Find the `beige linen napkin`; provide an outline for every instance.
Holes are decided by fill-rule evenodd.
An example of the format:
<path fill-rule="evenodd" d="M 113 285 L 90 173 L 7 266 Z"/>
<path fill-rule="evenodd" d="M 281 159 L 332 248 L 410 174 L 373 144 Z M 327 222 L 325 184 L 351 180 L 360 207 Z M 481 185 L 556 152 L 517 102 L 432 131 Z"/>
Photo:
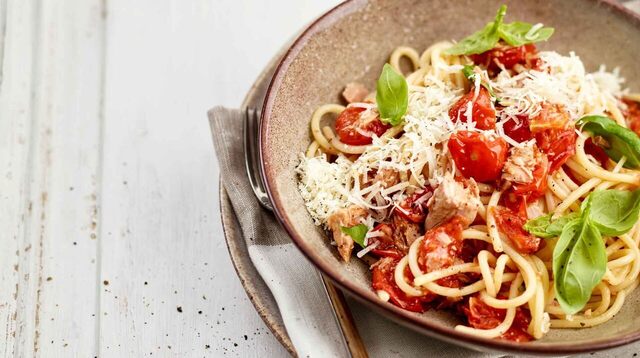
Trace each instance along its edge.
<path fill-rule="evenodd" d="M 250 258 L 276 300 L 288 334 L 300 357 L 343 357 L 347 355 L 320 278 L 316 270 L 297 248 L 271 213 L 261 208 L 254 196 L 245 172 L 242 133 L 243 112 L 216 106 L 209 113 L 209 117 L 215 150 L 218 158 L 221 175 L 221 182 L 228 194 L 248 247 Z M 415 333 L 380 316 L 352 299 L 350 306 L 370 357 L 496 357 L 500 355 L 475 352 Z"/>

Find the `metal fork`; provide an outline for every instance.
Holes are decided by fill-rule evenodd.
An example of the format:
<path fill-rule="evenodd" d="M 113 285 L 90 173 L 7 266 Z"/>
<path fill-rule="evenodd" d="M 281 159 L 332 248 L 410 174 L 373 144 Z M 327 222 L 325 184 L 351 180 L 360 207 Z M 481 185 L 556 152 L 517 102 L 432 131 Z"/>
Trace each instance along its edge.
<path fill-rule="evenodd" d="M 259 146 L 258 142 L 260 114 L 257 109 L 249 107 L 245 109 L 245 114 L 243 124 L 243 133 L 245 164 L 248 178 L 253 191 L 260 205 L 269 211 L 273 211 L 272 205 L 268 197 L 265 186 L 263 182 L 259 154 Z M 327 279 L 324 275 L 320 274 L 327 295 L 333 309 L 333 315 L 340 328 L 342 335 L 342 339 L 351 357 L 356 358 L 368 358 L 367 353 L 343 294 Z"/>

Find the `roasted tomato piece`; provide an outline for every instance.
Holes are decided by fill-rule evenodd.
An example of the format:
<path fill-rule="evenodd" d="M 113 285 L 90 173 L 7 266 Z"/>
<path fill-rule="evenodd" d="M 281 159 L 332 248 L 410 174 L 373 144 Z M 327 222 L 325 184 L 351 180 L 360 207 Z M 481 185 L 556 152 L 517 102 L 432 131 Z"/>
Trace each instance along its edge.
<path fill-rule="evenodd" d="M 569 114 L 564 106 L 554 104 L 544 103 L 540 112 L 536 117 L 530 120 L 530 130 L 534 135 L 539 149 L 546 154 L 549 161 L 549 173 L 552 173 L 563 165 L 575 152 L 575 144 L 577 135 L 571 123 Z"/>
<path fill-rule="evenodd" d="M 485 87 L 481 87 L 476 98 L 475 93 L 475 88 L 472 88 L 470 92 L 465 95 L 449 109 L 449 117 L 454 121 L 461 121 L 466 122 L 467 118 L 465 114 L 467 110 L 469 102 L 472 102 L 472 121 L 476 123 L 477 128 L 485 130 L 494 129 L 496 121 L 496 112 L 491 102 L 491 97 L 488 91 Z"/>
<path fill-rule="evenodd" d="M 433 194 L 433 190 L 429 187 L 416 192 L 408 197 L 395 207 L 394 212 L 408 220 L 417 223 L 423 223 L 426 217 L 427 211 L 427 202 Z"/>
<path fill-rule="evenodd" d="M 473 62 L 478 65 L 484 66 L 488 71 L 491 76 L 493 76 L 500 72 L 502 67 L 506 69 L 512 69 L 517 65 L 521 65 L 527 69 L 539 69 L 542 62 L 539 57 L 537 49 L 534 44 L 529 44 L 517 47 L 510 46 L 505 44 L 501 44 L 491 50 L 480 54 L 475 54 L 470 56 Z"/>
<path fill-rule="evenodd" d="M 335 124 L 335 128 L 338 136 L 341 142 L 351 145 L 363 145 L 372 144 L 372 134 L 379 136 L 385 133 L 390 126 L 381 122 L 379 116 L 372 113 L 366 116 L 361 115 L 365 112 L 365 108 L 359 107 L 348 107 L 337 117 Z"/>
<path fill-rule="evenodd" d="M 553 173 L 565 163 L 571 156 L 575 154 L 575 145 L 577 137 L 577 134 L 573 128 L 570 128 L 565 130 L 549 129 L 535 134 L 537 144 L 540 150 L 546 154 L 549 161 L 549 173 Z"/>
<path fill-rule="evenodd" d="M 540 249 L 541 240 L 540 238 L 532 235 L 523 229 L 523 227 L 527 220 L 526 216 L 523 216 L 505 207 L 498 206 L 491 209 L 493 212 L 499 231 L 503 233 L 514 246 L 517 251 L 524 254 L 531 254 L 536 252 Z"/>
<path fill-rule="evenodd" d="M 451 136 L 448 142 L 448 148 L 452 156 L 457 168 L 463 176 L 474 179 L 479 182 L 489 182 L 498 179 L 507 158 L 508 150 L 507 144 L 504 139 L 496 136 L 490 137 L 478 132 L 464 131 L 459 131 Z"/>
<path fill-rule="evenodd" d="M 372 245 L 378 242 L 378 243 L 375 249 L 371 250 L 373 254 L 379 257 L 388 257 L 397 259 L 401 259 L 405 254 L 403 251 L 396 246 L 393 235 L 393 230 L 391 226 L 387 224 L 382 223 L 377 225 L 373 230 L 373 232 L 378 232 L 380 233 L 368 239 L 368 246 Z"/>
<path fill-rule="evenodd" d="M 522 217 L 527 217 L 527 203 L 528 201 L 526 195 L 519 195 L 513 192 L 513 186 L 512 188 L 507 189 L 501 197 L 501 204 L 513 212 Z"/>
<path fill-rule="evenodd" d="M 418 250 L 418 266 L 425 272 L 430 272 L 451 266 L 455 263 L 462 249 L 462 233 L 464 226 L 465 219 L 459 216 L 455 216 L 447 222 L 431 229 L 426 232 Z"/>
<path fill-rule="evenodd" d="M 506 135 L 519 143 L 527 141 L 533 138 L 532 134 L 529 127 L 530 124 L 529 117 L 525 115 L 518 115 L 517 118 L 507 121 L 503 124 L 503 129 Z"/>
<path fill-rule="evenodd" d="M 506 313 L 506 309 L 498 309 L 490 306 L 485 303 L 477 293 L 468 299 L 467 303 L 462 305 L 461 309 L 467 319 L 469 326 L 479 329 L 491 329 L 496 327 L 505 320 Z M 527 329 L 530 322 L 530 312 L 518 306 L 514 320 L 511 326 L 500 338 L 511 341 L 520 342 L 526 342 L 532 340 L 532 336 L 528 334 Z"/>
<path fill-rule="evenodd" d="M 627 109 L 622 112 L 626 120 L 628 127 L 632 130 L 637 134 L 640 135 L 640 102 L 635 101 L 627 99 L 621 100 L 627 105 Z"/>
<path fill-rule="evenodd" d="M 600 164 L 604 169 L 609 159 L 609 157 L 604 150 L 599 146 L 594 143 L 591 137 L 585 141 L 585 152 L 595 158 Z"/>
<path fill-rule="evenodd" d="M 549 166 L 547 161 L 543 156 L 543 161 L 539 162 L 538 163 L 533 171 L 533 180 L 530 182 L 525 184 L 523 183 L 514 183 L 512 186 L 512 190 L 514 194 L 519 195 L 525 195 L 532 200 L 544 194 L 547 188 L 547 178 Z"/>
<path fill-rule="evenodd" d="M 386 257 L 381 259 L 372 266 L 372 286 L 374 290 L 378 291 L 382 290 L 389 294 L 389 299 L 394 305 L 407 310 L 415 312 L 424 312 L 426 308 L 424 304 L 433 300 L 436 296 L 433 294 L 428 293 L 424 296 L 417 297 L 409 296 L 396 285 L 395 278 L 395 269 L 400 259 Z M 407 280 L 413 280 L 410 270 L 406 269 L 405 274 Z"/>

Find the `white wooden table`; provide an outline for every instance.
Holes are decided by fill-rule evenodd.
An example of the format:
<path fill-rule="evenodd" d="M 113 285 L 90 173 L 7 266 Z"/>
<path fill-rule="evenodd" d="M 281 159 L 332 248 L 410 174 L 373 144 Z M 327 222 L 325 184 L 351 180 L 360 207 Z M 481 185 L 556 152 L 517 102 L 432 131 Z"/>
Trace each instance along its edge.
<path fill-rule="evenodd" d="M 220 225 L 218 202 L 218 171 L 205 114 L 215 103 L 237 107 L 256 76 L 284 42 L 305 24 L 339 0 L 296 1 L 206 0 L 70 0 L 64 1 L 0 0 L 0 352 L 5 357 L 68 357 L 213 356 L 272 357 L 287 356 L 256 314 L 242 289 L 229 260 Z"/>
<path fill-rule="evenodd" d="M 264 65 L 299 28 L 339 1 L 137 0 L 76 0 L 56 1 L 0 0 L 0 355 L 4 357 L 158 357 L 243 356 L 269 357 L 286 355 L 249 303 L 229 260 L 219 218 L 217 162 L 214 157 L 206 111 L 215 104 L 237 106 Z"/>

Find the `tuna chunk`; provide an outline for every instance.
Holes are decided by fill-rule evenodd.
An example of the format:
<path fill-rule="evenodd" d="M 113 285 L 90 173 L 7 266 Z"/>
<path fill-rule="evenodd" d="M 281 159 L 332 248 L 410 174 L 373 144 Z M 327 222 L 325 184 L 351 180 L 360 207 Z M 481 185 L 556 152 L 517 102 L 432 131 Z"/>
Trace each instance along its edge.
<path fill-rule="evenodd" d="M 360 83 L 355 82 L 351 82 L 346 85 L 342 95 L 348 103 L 363 102 L 369 93 L 368 89 Z"/>
<path fill-rule="evenodd" d="M 425 222 L 425 229 L 428 230 L 440 224 L 445 222 L 456 215 L 461 216 L 465 225 L 471 224 L 475 218 L 479 207 L 481 203 L 479 199 L 479 190 L 476 183 L 473 179 L 466 180 L 465 183 L 458 182 L 450 175 L 446 175 L 441 182 L 436 188 L 433 195 L 427 204 L 428 212 Z"/>
<path fill-rule="evenodd" d="M 531 142 L 521 147 L 515 147 L 511 148 L 509 156 L 503 168 L 502 178 L 504 181 L 525 184 L 532 182 L 535 178 L 533 173 L 537 165 L 544 157 L 540 151 L 537 148 L 534 143 Z"/>
<path fill-rule="evenodd" d="M 368 214 L 366 210 L 356 205 L 353 205 L 344 209 L 340 209 L 330 216 L 327 221 L 327 225 L 332 232 L 334 241 L 336 242 L 340 255 L 345 262 L 349 262 L 354 245 L 353 239 L 349 235 L 342 232 L 341 227 L 351 227 L 361 224 L 360 219 L 366 218 Z"/>

